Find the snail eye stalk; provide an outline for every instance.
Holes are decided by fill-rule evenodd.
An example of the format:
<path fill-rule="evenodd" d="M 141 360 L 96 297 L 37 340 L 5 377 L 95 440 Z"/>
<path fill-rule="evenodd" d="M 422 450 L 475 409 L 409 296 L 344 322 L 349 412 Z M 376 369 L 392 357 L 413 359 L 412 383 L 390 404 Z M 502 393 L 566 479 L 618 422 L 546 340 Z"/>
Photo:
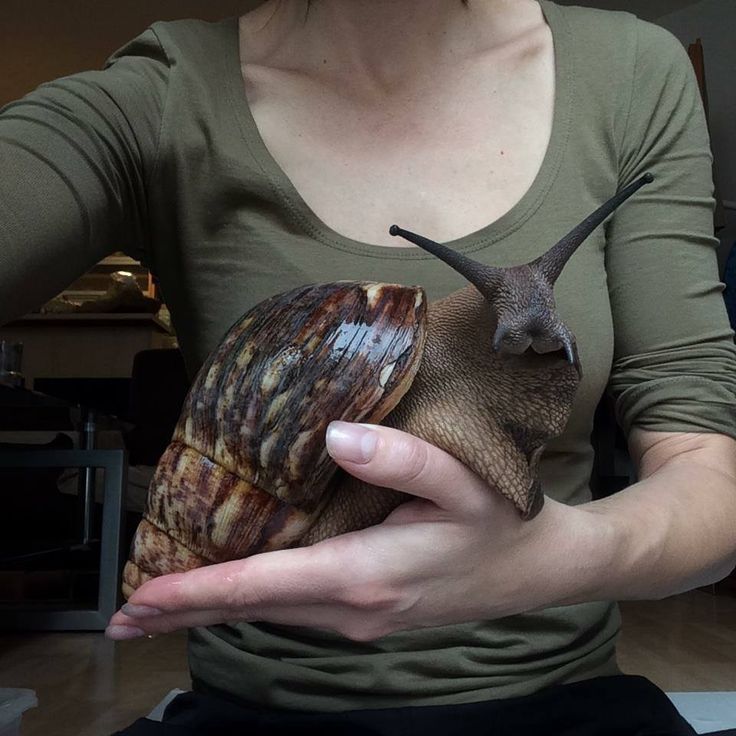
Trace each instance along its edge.
<path fill-rule="evenodd" d="M 600 224 L 622 204 L 643 186 L 655 180 L 651 173 L 645 173 L 641 177 L 622 189 L 585 219 L 562 238 L 548 251 L 529 265 L 539 271 L 550 284 L 554 284 L 569 259 L 579 246 L 593 231 Z"/>
<path fill-rule="evenodd" d="M 541 256 L 526 265 L 541 275 L 549 284 L 553 285 L 571 256 L 579 246 L 593 231 L 599 225 L 622 204 L 644 185 L 653 181 L 655 177 L 650 173 L 646 173 L 622 189 L 587 217 Z M 509 269 L 490 266 L 476 261 L 448 247 L 417 234 L 393 224 L 388 231 L 393 236 L 400 236 L 444 261 L 479 289 L 486 297 L 491 298 L 505 278 L 505 274 Z"/>
<path fill-rule="evenodd" d="M 403 238 L 435 256 L 449 265 L 488 298 L 492 298 L 498 287 L 504 282 L 504 269 L 484 264 L 474 260 L 448 247 L 417 234 L 403 229 L 396 225 L 392 225 L 389 230 L 390 235 L 403 237 Z"/>

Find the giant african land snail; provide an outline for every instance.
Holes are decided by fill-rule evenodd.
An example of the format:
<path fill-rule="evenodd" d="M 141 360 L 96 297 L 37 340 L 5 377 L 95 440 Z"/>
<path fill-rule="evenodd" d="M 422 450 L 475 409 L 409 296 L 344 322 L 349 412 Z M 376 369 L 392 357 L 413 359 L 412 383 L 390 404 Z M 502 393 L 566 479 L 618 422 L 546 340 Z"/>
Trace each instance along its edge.
<path fill-rule="evenodd" d="M 531 263 L 509 268 L 487 267 L 434 242 L 392 226 L 391 233 L 403 236 L 450 264 L 473 284 L 427 307 L 422 288 L 366 282 L 341 282 L 301 287 L 259 303 L 234 325 L 201 369 L 191 387 L 173 438 L 160 461 L 150 487 L 145 516 L 136 533 L 122 586 L 126 597 L 148 578 L 290 546 L 303 545 L 382 521 L 404 498 L 402 494 L 369 486 L 339 471 L 326 453 L 324 437 L 327 424 L 335 419 L 386 424 L 417 435 L 452 454 L 515 504 L 523 518 L 532 518 L 544 504 L 536 468 L 546 442 L 564 429 L 581 374 L 573 335 L 556 315 L 552 291 L 556 278 L 577 247 L 615 208 L 653 177 L 647 174 L 621 190 L 548 251 Z"/>

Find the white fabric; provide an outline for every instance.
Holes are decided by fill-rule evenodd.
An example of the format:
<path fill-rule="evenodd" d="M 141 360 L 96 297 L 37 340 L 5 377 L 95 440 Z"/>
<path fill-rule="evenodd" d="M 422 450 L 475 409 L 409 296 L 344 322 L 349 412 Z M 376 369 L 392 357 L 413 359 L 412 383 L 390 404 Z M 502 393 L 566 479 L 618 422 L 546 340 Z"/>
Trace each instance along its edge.
<path fill-rule="evenodd" d="M 736 692 L 726 691 L 722 692 L 673 692 L 667 694 L 683 717 L 691 724 L 698 734 L 705 734 L 721 730 L 736 729 Z M 736 674 L 733 681 L 736 688 Z"/>
<path fill-rule="evenodd" d="M 147 718 L 161 723 L 166 706 L 176 697 L 186 691 L 179 689 L 174 689 L 169 692 L 162 701 L 155 706 L 155 708 L 145 717 Z"/>

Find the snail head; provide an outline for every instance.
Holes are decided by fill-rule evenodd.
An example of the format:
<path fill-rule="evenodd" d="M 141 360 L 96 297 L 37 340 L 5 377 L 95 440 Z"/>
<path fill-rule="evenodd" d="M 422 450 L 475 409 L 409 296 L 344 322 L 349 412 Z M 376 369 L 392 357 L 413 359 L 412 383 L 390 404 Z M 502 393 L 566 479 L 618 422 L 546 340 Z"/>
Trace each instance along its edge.
<path fill-rule="evenodd" d="M 586 218 L 540 257 L 528 263 L 511 267 L 495 267 L 480 263 L 452 249 L 394 225 L 390 229 L 390 235 L 400 236 L 443 260 L 476 287 L 489 303 L 496 317 L 496 325 L 491 344 L 494 353 L 519 355 L 530 348 L 538 353 L 563 351 L 568 361 L 580 371 L 574 337 L 557 314 L 553 292 L 555 283 L 567 262 L 583 241 L 621 204 L 642 186 L 654 179 L 648 172 L 618 192 Z"/>

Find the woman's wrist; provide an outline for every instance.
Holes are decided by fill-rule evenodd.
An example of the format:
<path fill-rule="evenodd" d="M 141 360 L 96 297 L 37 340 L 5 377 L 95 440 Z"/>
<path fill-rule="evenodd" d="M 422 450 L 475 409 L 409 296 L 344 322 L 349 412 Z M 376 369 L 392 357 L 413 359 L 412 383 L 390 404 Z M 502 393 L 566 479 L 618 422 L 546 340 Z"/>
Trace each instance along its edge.
<path fill-rule="evenodd" d="M 516 591 L 510 595 L 519 605 L 518 612 L 611 599 L 607 578 L 621 556 L 620 550 L 625 544 L 624 539 L 606 513 L 589 513 L 584 506 L 570 506 L 547 498 L 543 509 L 537 518 L 528 523 L 528 538 L 521 548 L 521 558 L 511 559 L 508 570 L 515 580 Z M 492 600 L 494 593 L 491 589 L 490 594 Z"/>
<path fill-rule="evenodd" d="M 589 503 L 579 508 L 592 517 L 592 525 L 609 530 L 598 554 L 608 557 L 607 573 L 602 577 L 597 595 L 608 600 L 659 599 L 715 582 L 729 573 L 734 564 L 733 535 L 728 530 L 733 528 L 734 500 L 723 503 L 724 496 L 732 496 L 732 483 L 726 476 L 704 467 L 674 462 L 612 497 Z M 714 511 L 722 501 L 720 514 Z"/>

